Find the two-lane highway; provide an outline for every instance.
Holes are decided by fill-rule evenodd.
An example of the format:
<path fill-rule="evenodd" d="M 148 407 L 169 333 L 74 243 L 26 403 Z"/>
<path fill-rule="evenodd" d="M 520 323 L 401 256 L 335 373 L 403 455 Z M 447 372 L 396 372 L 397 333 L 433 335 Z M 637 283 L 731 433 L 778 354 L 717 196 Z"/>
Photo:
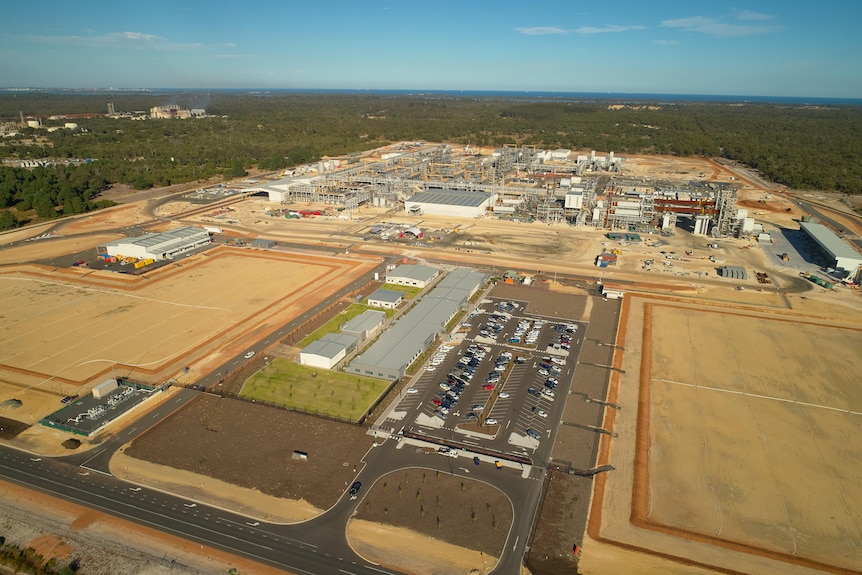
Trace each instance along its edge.
<path fill-rule="evenodd" d="M 136 523 L 213 547 L 291 572 L 321 575 L 342 575 L 353 573 L 395 573 L 364 561 L 343 545 L 332 539 L 333 530 L 306 525 L 292 525 L 286 526 L 261 523 L 248 517 L 144 487 L 139 487 L 106 474 L 71 465 L 45 457 L 37 457 L 5 447 L 0 447 L 0 474 L 5 480 Z M 342 526 L 340 539 L 345 540 Z"/>

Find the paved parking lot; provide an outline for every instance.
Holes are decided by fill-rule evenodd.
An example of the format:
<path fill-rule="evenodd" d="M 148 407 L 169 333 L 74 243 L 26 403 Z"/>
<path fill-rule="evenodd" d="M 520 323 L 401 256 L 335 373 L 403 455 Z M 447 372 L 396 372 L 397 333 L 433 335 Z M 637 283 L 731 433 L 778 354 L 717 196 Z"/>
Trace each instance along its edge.
<path fill-rule="evenodd" d="M 470 446 L 545 461 L 549 459 L 553 438 L 565 407 L 587 324 L 570 318 L 547 317 L 531 313 L 531 302 L 494 297 L 479 304 L 475 312 L 465 320 L 466 338 L 460 343 L 442 345 L 404 391 L 400 400 L 390 414 L 388 425 L 432 438 L 439 442 Z M 570 309 L 583 309 L 583 305 L 573 305 Z M 534 295 L 548 295 L 533 290 Z"/>

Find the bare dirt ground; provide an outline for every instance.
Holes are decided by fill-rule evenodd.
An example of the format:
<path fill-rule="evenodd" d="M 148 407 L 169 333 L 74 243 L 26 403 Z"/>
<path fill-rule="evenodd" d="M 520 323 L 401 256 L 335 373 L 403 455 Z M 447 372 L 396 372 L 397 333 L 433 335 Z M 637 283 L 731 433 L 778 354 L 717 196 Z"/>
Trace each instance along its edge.
<path fill-rule="evenodd" d="M 309 296 L 323 298 L 370 268 L 374 262 L 319 257 L 313 261 L 288 254 L 221 247 L 134 279 L 104 271 L 64 273 L 25 267 L 0 268 L 0 295 L 6 304 L 0 337 L 6 349 L 1 372 L 7 381 L 52 387 L 58 382 L 78 386 L 99 382 L 119 366 L 138 381 L 153 383 L 169 379 L 168 370 L 190 365 L 225 343 L 240 340 L 243 331 L 275 328 L 272 318 L 295 316 L 306 308 Z M 242 277 L 243 281 L 223 281 L 229 277 Z"/>
<path fill-rule="evenodd" d="M 601 477 L 595 494 L 589 534 L 580 564 L 581 573 L 600 573 L 628 550 L 650 551 L 678 561 L 653 568 L 646 560 L 642 572 L 689 572 L 694 567 L 752 573 L 858 572 L 862 545 L 855 522 L 862 495 L 855 481 L 854 462 L 859 456 L 841 437 L 858 435 L 861 418 L 845 410 L 860 412 L 858 392 L 845 362 L 857 362 L 861 320 L 859 311 L 830 322 L 813 321 L 796 311 L 772 312 L 752 309 L 743 315 L 716 304 L 674 304 L 674 308 L 647 308 L 650 299 L 632 298 L 624 341 L 623 368 L 615 393 L 622 409 L 614 414 L 612 427 L 620 436 L 604 443 L 615 471 Z M 594 544 L 603 551 L 593 555 Z"/>
<path fill-rule="evenodd" d="M 363 208 L 352 213 L 350 219 L 322 218 L 301 221 L 270 218 L 262 209 L 269 204 L 258 199 L 236 205 L 239 225 L 225 226 L 226 233 L 308 243 L 324 247 L 350 250 L 352 258 L 358 253 L 435 258 L 468 265 L 493 265 L 536 275 L 551 289 L 563 292 L 584 289 L 553 282 L 553 273 L 580 275 L 591 286 L 597 275 L 592 260 L 608 243 L 601 231 L 574 230 L 566 225 L 522 224 L 485 219 L 472 220 L 392 214 L 380 209 Z M 810 573 L 808 568 L 715 544 L 630 524 L 633 490 L 643 500 L 644 486 L 635 484 L 632 462 L 637 456 L 642 465 L 649 459 L 633 445 L 637 429 L 638 396 L 641 349 L 650 349 L 643 336 L 643 309 L 632 309 L 629 319 L 623 319 L 620 342 L 626 351 L 613 359 L 628 374 L 611 399 L 623 403 L 623 411 L 609 413 L 618 419 L 605 424 L 620 435 L 604 447 L 617 470 L 607 475 L 594 498 L 591 538 L 586 539 L 579 567 L 581 573 L 693 573 L 735 570 L 748 573 Z M 718 309 L 755 311 L 766 317 L 789 315 L 792 319 L 764 338 L 780 340 L 799 330 L 798 323 L 812 320 L 842 328 L 859 326 L 858 300 L 852 292 L 808 293 L 804 296 L 750 291 L 740 292 L 723 280 L 696 274 L 715 270 L 701 259 L 709 252 L 687 233 L 679 233 L 660 249 L 683 252 L 694 246 L 694 256 L 669 268 L 642 273 L 640 258 L 660 258 L 659 250 L 646 243 L 624 246 L 619 268 L 600 271 L 603 280 L 620 282 L 629 293 L 670 292 L 676 301 L 689 302 L 692 298 L 707 299 Z M 171 488 L 212 500 L 214 491 L 231 494 L 226 498 L 250 514 L 265 513 L 290 521 L 319 509 L 311 502 L 266 495 L 255 483 L 243 487 L 222 482 L 222 478 L 156 467 L 125 455 L 114 462 L 118 474 L 128 473 L 131 478 L 149 482 L 167 478 Z M 428 573 L 420 561 L 429 544 L 426 534 L 354 520 L 350 526 L 352 543 L 376 548 L 368 552 L 415 562 L 415 573 Z M 722 180 L 740 176 L 712 162 L 672 158 L 630 158 L 626 169 L 657 178 L 705 179 Z M 775 194 L 766 197 L 767 189 L 746 180 L 740 194 L 741 201 L 759 220 L 776 225 L 790 224 L 797 214 L 787 199 Z M 57 234 L 87 233 L 148 222 L 141 203 L 92 214 L 66 223 Z M 447 240 L 416 245 L 403 242 L 363 242 L 360 238 L 364 229 L 385 221 L 397 221 L 440 232 Z M 0 382 L 0 400 L 23 396 L 23 405 L 16 410 L 2 407 L 0 416 L 35 421 L 41 409 L 52 412 L 60 389 L 26 390 Z M 94 242 L 84 236 L 34 242 L 38 249 L 17 246 L 0 250 L 0 260 L 10 266 L 46 252 L 58 257 Z M 716 254 L 728 264 L 739 263 L 772 270 L 775 265 L 756 250 L 744 250 L 732 240 Z M 197 429 L 199 435 L 218 436 L 211 457 L 216 462 L 227 456 L 220 443 L 225 428 L 200 431 L 209 419 L 205 412 L 192 421 L 179 423 L 187 429 Z M 675 528 L 710 533 L 711 517 L 704 511 L 706 525 L 674 524 L 679 518 L 668 514 L 667 504 L 655 512 Z M 44 233 L 46 226 L 0 235 L 0 245 Z M 440 546 L 445 544 L 436 540 L 432 548 L 442 548 L 466 566 L 477 563 L 469 551 Z M 53 430 L 39 430 L 46 449 L 57 451 L 65 437 Z M 714 345 L 718 357 L 730 362 L 734 352 L 725 344 L 738 336 L 735 331 Z M 560 482 L 548 492 L 553 501 L 565 502 L 574 488 Z M 771 527 L 772 532 L 795 534 L 796 521 L 783 520 Z M 672 475 L 676 464 L 658 465 L 669 477 L 660 479 L 669 486 L 685 479 Z M 770 540 L 770 529 L 750 523 L 753 534 Z M 27 445 L 34 449 L 40 445 L 29 429 Z M 202 371 L 215 362 L 202 355 L 199 366 Z M 702 480 L 716 482 L 721 473 L 704 473 Z M 671 395 L 679 384 L 663 390 L 679 404 L 681 398 Z M 249 566 L 243 573 L 265 573 L 257 566 Z M 811 420 L 819 428 L 832 426 L 832 422 Z M 670 433 L 668 452 L 673 453 L 673 440 L 678 434 Z M 42 530 L 42 533 L 59 533 L 63 526 Z M 184 224 L 204 223 L 203 217 L 190 219 Z M 267 323 L 280 326 L 286 314 Z M 287 486 L 275 486 L 276 492 L 289 493 Z M 236 353 L 243 347 L 236 345 L 225 352 Z M 784 278 L 775 270 L 780 281 L 790 282 L 791 277 Z M 740 466 L 748 460 L 735 454 Z M 838 526 L 827 519 L 824 528 Z M 554 517 L 538 519 L 540 526 Z M 98 537 L 96 530 L 90 530 L 94 542 Z M 842 484 L 845 495 L 853 489 Z M 800 546 L 810 555 L 810 547 Z M 408 547 L 409 553 L 398 553 Z"/>
<path fill-rule="evenodd" d="M 484 483 L 426 469 L 413 468 L 398 471 L 378 479 L 363 500 L 356 517 L 360 521 L 373 524 L 382 524 L 422 535 L 428 539 L 423 546 L 425 558 L 436 556 L 441 565 L 433 569 L 435 573 L 463 573 L 474 567 L 484 573 L 495 564 L 502 551 L 513 519 L 511 502 L 499 491 Z M 439 542 L 448 543 L 447 547 L 469 548 L 473 563 L 459 566 L 467 570 L 452 570 L 444 549 L 435 549 Z M 365 556 L 374 561 L 386 561 L 400 570 L 406 567 L 401 560 L 379 552 L 380 556 Z M 352 522 L 348 529 L 348 537 L 352 538 Z"/>

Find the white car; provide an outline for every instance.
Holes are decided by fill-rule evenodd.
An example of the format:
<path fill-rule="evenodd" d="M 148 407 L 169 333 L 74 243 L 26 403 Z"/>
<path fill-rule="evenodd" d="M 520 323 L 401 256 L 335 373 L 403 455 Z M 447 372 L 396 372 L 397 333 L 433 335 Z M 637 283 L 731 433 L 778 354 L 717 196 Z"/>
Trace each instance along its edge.
<path fill-rule="evenodd" d="M 488 418 L 485 420 L 485 424 L 488 425 L 494 425 L 498 424 L 498 423 L 497 419 L 493 418 Z"/>
<path fill-rule="evenodd" d="M 541 393 L 547 397 L 548 398 L 554 398 L 555 396 L 554 392 L 550 389 L 546 388 L 543 388 Z"/>
<path fill-rule="evenodd" d="M 509 398 L 510 396 L 509 394 L 505 392 L 502 392 L 498 394 L 499 399 L 500 398 Z"/>
<path fill-rule="evenodd" d="M 418 393 L 419 390 L 418 389 L 414 387 L 411 387 L 406 389 L 406 393 L 409 394 L 414 394 Z"/>
<path fill-rule="evenodd" d="M 548 417 L 548 413 L 543 410 L 540 409 L 535 412 L 537 416 L 544 418 L 546 418 Z"/>
<path fill-rule="evenodd" d="M 250 351 L 246 353 L 244 357 L 247 359 L 249 359 L 255 355 L 255 351 Z"/>

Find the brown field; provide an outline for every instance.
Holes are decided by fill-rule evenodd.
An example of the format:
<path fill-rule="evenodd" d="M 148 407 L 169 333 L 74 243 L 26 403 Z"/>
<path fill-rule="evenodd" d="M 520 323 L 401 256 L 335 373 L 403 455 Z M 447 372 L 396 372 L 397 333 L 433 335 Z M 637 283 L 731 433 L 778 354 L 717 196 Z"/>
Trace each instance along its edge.
<path fill-rule="evenodd" d="M 557 273 L 627 282 L 619 335 L 610 400 L 623 408 L 607 411 L 604 426 L 619 436 L 601 436 L 602 458 L 616 469 L 595 477 L 589 530 L 577 568 L 579 573 L 862 573 L 862 495 L 854 477 L 862 451 L 858 441 L 862 395 L 852 374 L 859 374 L 862 317 L 856 292 L 793 291 L 795 271 L 784 274 L 759 249 L 743 250 L 743 240 L 724 240 L 720 251 L 705 252 L 687 232 L 667 239 L 669 246 L 626 245 L 619 267 L 598 272 L 591 262 L 607 243 L 601 230 L 577 230 L 568 226 L 393 214 L 382 208 L 362 208 L 346 216 L 291 220 L 266 217 L 268 202 L 255 198 L 234 205 L 234 225 L 202 215 L 178 213 L 192 205 L 181 201 L 163 206 L 167 214 L 224 227 L 227 235 L 270 238 L 351 252 L 345 257 L 323 257 L 220 247 L 141 277 L 19 264 L 87 250 L 116 236 L 120 227 L 149 222 L 153 231 L 172 225 L 151 218 L 143 201 L 41 226 L 0 234 L 0 246 L 54 229 L 52 238 L 0 248 L 0 291 L 4 324 L 0 331 L 0 402 L 18 398 L 21 407 L 4 407 L 0 413 L 7 421 L 32 423 L 58 406 L 57 397 L 110 376 L 112 364 L 136 380 L 154 382 L 176 377 L 183 365 L 193 368 L 184 383 L 210 371 L 365 272 L 386 255 L 508 267 L 534 275 L 552 291 L 581 290 L 551 280 Z M 204 399 L 144 436 L 111 463 L 115 474 L 274 521 L 298 521 L 317 514 L 340 495 L 369 439 L 351 426 L 351 447 L 321 444 L 327 455 L 342 463 L 334 474 L 313 466 L 291 468 L 291 482 L 268 478 L 269 469 L 255 468 L 255 482 L 232 472 L 272 457 L 291 467 L 285 453 L 315 438 L 338 434 L 342 425 L 234 402 L 241 426 L 212 425 L 218 409 Z M 438 530 L 414 510 L 366 517 L 396 526 L 353 519 L 348 530 L 353 545 L 369 557 L 418 573 L 480 570 L 476 553 L 430 538 Z M 575 510 L 590 503 L 587 484 L 576 478 L 557 476 L 538 522 L 539 552 L 555 551 L 542 566 L 557 573 L 575 568 L 563 553 L 577 535 L 554 527 L 568 525 Z M 729 180 L 733 172 L 709 160 L 631 156 L 625 172 L 659 178 Z M 800 216 L 797 208 L 784 197 L 736 175 L 741 184 L 740 206 L 764 212 L 760 219 L 783 225 Z M 702 257 L 709 252 L 729 263 L 770 270 L 777 289 L 736 291 L 734 283 L 695 274 L 715 268 Z M 433 242 L 362 242 L 363 232 L 386 220 L 441 231 Z M 43 453 L 65 452 L 62 433 L 35 425 L 13 440 L 19 446 Z M 641 272 L 641 258 L 660 258 L 660 250 L 701 249 L 672 268 Z M 200 436 L 200 443 L 164 451 L 165 443 L 185 434 Z M 267 445 L 274 428 L 281 447 L 275 452 L 249 450 Z M 323 490 L 308 487 L 325 475 Z M 436 550 L 440 565 L 426 560 Z M 247 458 L 236 467 L 235 453 Z M 382 497 L 376 486 L 367 496 Z"/>
<path fill-rule="evenodd" d="M 77 385 L 97 383 L 99 378 L 110 376 L 113 366 L 134 379 L 155 382 L 217 348 L 236 342 L 254 343 L 247 334 L 254 331 L 258 337 L 307 309 L 310 302 L 319 302 L 375 265 L 372 260 L 301 256 L 287 253 L 218 247 L 135 279 L 105 272 L 82 273 L 78 270 L 56 273 L 37 267 L 6 268 L 0 275 L 0 298 L 4 303 L 4 320 L 0 333 L 4 348 L 2 379 L 26 385 L 44 385 L 52 389 L 58 383 Z M 277 315 L 284 321 L 276 324 Z"/>
<path fill-rule="evenodd" d="M 610 462 L 617 469 L 599 480 L 591 519 L 590 534 L 580 566 L 583 573 L 599 573 L 610 565 L 606 543 L 670 558 L 653 571 L 656 559 L 644 558 L 643 572 L 686 572 L 697 566 L 748 573 L 856 572 L 862 570 L 862 539 L 858 517 L 862 516 L 862 493 L 857 478 L 862 449 L 854 439 L 862 429 L 862 393 L 858 381 L 862 330 L 847 317 L 841 322 L 824 322 L 788 314 L 745 312 L 685 304 L 653 303 L 638 298 L 628 302 L 630 312 L 618 401 L 624 408 L 615 415 L 614 429 L 621 437 L 610 442 Z M 590 554 L 587 549 L 595 542 L 602 553 Z"/>

